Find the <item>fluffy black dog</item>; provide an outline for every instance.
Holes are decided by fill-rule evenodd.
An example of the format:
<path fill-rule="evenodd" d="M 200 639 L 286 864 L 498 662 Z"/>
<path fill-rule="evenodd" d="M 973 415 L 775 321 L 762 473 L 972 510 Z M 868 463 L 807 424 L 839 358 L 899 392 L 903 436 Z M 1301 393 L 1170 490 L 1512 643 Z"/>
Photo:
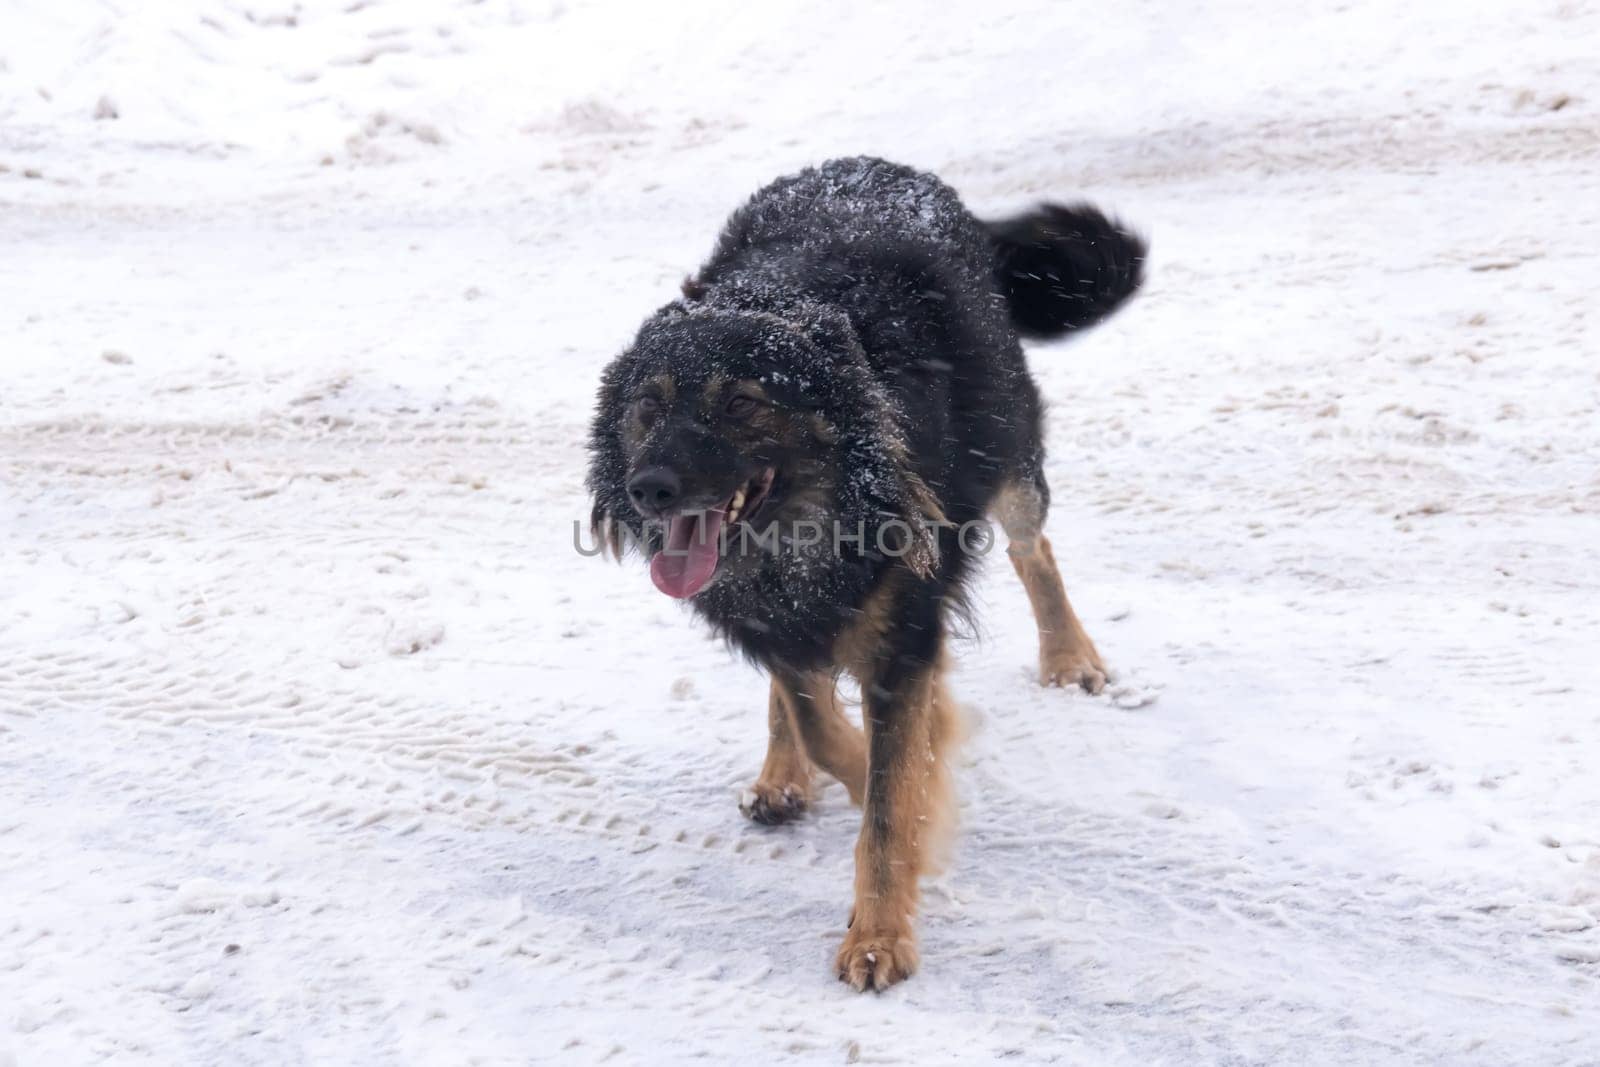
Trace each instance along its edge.
<path fill-rule="evenodd" d="M 937 178 L 880 159 L 837 160 L 773 182 L 732 215 L 709 261 L 676 300 L 645 321 L 633 345 L 606 369 L 590 439 L 594 528 L 615 553 L 637 544 L 649 555 L 656 587 L 684 599 L 771 676 L 768 755 L 742 806 L 758 822 L 781 822 L 804 811 L 816 766 L 839 779 L 864 810 L 851 924 L 838 958 L 839 975 L 855 987 L 882 989 L 916 970 L 913 926 L 918 876 L 933 863 L 949 795 L 945 752 L 957 729 L 942 681 L 947 628 L 990 514 L 999 520 L 1039 623 L 1042 684 L 1103 687 L 1106 669 L 1069 605 L 1043 529 L 1047 508 L 1040 397 L 1025 362 L 1018 336 L 1052 337 L 1102 321 L 1139 288 L 1146 248 L 1140 239 L 1088 206 L 1045 206 L 1012 220 L 983 224 Z M 837 671 L 848 670 L 861 682 L 865 734 L 845 718 L 834 691 Z"/>

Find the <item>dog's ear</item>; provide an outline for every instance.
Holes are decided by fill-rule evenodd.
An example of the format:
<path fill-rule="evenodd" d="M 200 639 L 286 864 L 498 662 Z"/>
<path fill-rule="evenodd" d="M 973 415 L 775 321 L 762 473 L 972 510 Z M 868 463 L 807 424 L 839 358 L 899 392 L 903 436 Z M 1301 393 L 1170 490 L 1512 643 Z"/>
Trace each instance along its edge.
<path fill-rule="evenodd" d="M 939 560 L 938 528 L 948 523 L 939 500 L 911 465 L 909 452 L 897 427 L 890 427 L 891 436 L 884 439 L 888 462 L 893 473 L 892 488 L 886 501 L 893 516 L 904 521 L 910 530 L 909 543 L 902 546 L 901 560 L 919 577 L 926 578 L 933 576 Z"/>
<path fill-rule="evenodd" d="M 627 379 L 634 350 L 629 349 L 614 359 L 603 372 L 588 440 L 589 462 L 586 483 L 591 495 L 590 531 L 602 553 L 620 560 L 624 552 L 626 494 L 624 486 L 628 465 L 623 446 L 621 425 L 627 408 Z"/>
<path fill-rule="evenodd" d="M 869 529 L 886 528 L 890 522 L 902 522 L 909 531 L 908 540 L 896 546 L 895 556 L 920 577 L 931 577 L 939 562 L 939 527 L 948 524 L 939 500 L 914 468 L 893 400 L 870 371 L 863 356 L 854 372 L 843 376 L 845 388 L 834 398 L 840 406 L 832 422 L 840 429 L 839 444 L 843 476 L 840 497 L 841 513 L 851 522 L 864 517 Z"/>
<path fill-rule="evenodd" d="M 848 352 L 859 353 L 864 359 L 864 350 L 847 316 L 833 308 L 817 308 L 805 317 L 803 331 L 810 341 L 829 352 Z"/>
<path fill-rule="evenodd" d="M 868 526 L 898 520 L 910 529 L 908 542 L 899 546 L 898 558 L 920 577 L 931 577 L 939 561 L 938 527 L 947 524 L 940 502 L 914 468 L 894 400 L 873 373 L 864 350 L 847 316 L 833 308 L 809 307 L 802 320 L 805 336 L 825 353 L 837 372 L 824 378 L 834 386 L 821 407 L 837 431 L 845 472 L 841 503 L 846 514 L 866 517 Z"/>
<path fill-rule="evenodd" d="M 596 496 L 593 505 L 590 521 L 590 532 L 600 553 L 618 561 L 622 558 L 624 527 L 614 519 L 608 505 Z"/>

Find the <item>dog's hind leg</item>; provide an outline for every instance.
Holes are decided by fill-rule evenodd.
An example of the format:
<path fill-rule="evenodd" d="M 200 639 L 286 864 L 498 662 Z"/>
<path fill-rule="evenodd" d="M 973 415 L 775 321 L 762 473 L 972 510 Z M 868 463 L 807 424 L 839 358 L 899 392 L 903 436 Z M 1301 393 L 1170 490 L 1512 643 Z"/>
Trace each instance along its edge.
<path fill-rule="evenodd" d="M 991 509 L 1005 530 L 1009 543 L 1007 553 L 1029 597 L 1038 630 L 1040 643 L 1040 684 L 1046 686 L 1078 685 L 1094 694 L 1104 688 L 1108 673 L 1099 654 L 1068 601 L 1049 541 L 1042 530 L 1049 499 L 1041 475 L 1036 474 L 1015 479 L 1003 488 Z"/>
<path fill-rule="evenodd" d="M 740 797 L 740 809 L 747 817 L 759 823 L 774 825 L 790 821 L 803 813 L 811 798 L 813 773 L 812 764 L 799 733 L 790 701 L 775 677 L 769 692 L 769 735 L 767 752 L 758 780 Z"/>

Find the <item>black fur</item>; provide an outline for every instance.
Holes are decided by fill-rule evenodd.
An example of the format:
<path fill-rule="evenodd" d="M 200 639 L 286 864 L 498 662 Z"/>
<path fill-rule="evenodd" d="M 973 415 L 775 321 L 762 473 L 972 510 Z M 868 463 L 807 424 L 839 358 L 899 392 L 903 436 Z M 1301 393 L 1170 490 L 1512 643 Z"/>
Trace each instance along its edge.
<path fill-rule="evenodd" d="M 766 665 L 810 669 L 829 664 L 834 643 L 891 570 L 909 571 L 899 602 L 916 606 L 916 627 L 934 632 L 901 635 L 908 652 L 937 648 L 946 612 L 959 603 L 971 559 L 957 544 L 956 526 L 982 517 L 1001 485 L 1013 480 L 1043 488 L 1042 403 L 1025 363 L 1017 334 L 1050 335 L 1098 322 L 1132 294 L 1140 280 L 1145 244 L 1092 209 L 1051 207 L 989 227 L 970 215 L 950 188 L 931 175 L 873 158 L 836 160 L 777 180 L 733 214 L 705 267 L 684 285 L 685 296 L 648 318 L 632 346 L 607 367 L 592 428 L 590 478 L 596 527 L 624 528 L 652 550 L 658 545 L 629 501 L 624 484 L 642 462 L 669 462 L 685 470 L 701 500 L 724 499 L 758 467 L 779 470 L 773 514 L 783 521 L 802 510 L 869 533 L 867 545 L 727 562 L 691 603 L 748 656 Z M 814 439 L 744 441 L 706 392 L 723 379 L 756 382 L 788 416 L 810 418 L 818 428 Z M 927 550 L 902 556 L 875 550 L 871 536 L 888 518 L 916 522 L 946 520 Z M 673 398 L 647 426 L 635 412 L 638 393 L 665 375 L 674 383 Z"/>
<path fill-rule="evenodd" d="M 997 277 L 1010 305 L 1012 318 L 1019 332 L 1028 337 L 1049 338 L 1098 323 L 1141 286 L 1147 248 L 1143 240 L 1089 205 L 1043 205 L 1027 214 L 988 224 L 995 250 Z"/>

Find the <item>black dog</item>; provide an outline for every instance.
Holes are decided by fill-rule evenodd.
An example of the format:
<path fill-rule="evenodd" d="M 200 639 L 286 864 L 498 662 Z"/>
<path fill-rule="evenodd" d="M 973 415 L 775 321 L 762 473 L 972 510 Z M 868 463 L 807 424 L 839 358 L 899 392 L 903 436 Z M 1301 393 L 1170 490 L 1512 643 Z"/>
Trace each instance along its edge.
<path fill-rule="evenodd" d="M 768 757 L 742 807 L 758 822 L 781 822 L 804 810 L 815 765 L 837 778 L 864 809 L 852 919 L 838 958 L 839 975 L 856 988 L 884 988 L 916 970 L 913 925 L 919 875 L 932 863 L 949 798 L 946 750 L 955 733 L 954 712 L 942 682 L 948 616 L 962 607 L 962 586 L 988 514 L 999 519 L 1040 628 L 1041 683 L 1100 689 L 1106 670 L 1068 603 L 1043 527 L 1047 509 L 1040 398 L 1025 363 L 1018 336 L 1050 337 L 1097 323 L 1132 295 L 1141 282 L 1145 244 L 1092 208 L 1049 206 L 1001 223 L 980 223 L 938 178 L 874 158 L 832 161 L 768 185 L 732 216 L 709 262 L 675 300 L 646 321 L 633 344 L 605 372 L 590 438 L 594 528 L 615 554 L 632 542 L 648 552 L 657 588 L 683 598 L 771 676 Z M 861 682 L 865 735 L 845 718 L 834 692 L 840 668 Z"/>

